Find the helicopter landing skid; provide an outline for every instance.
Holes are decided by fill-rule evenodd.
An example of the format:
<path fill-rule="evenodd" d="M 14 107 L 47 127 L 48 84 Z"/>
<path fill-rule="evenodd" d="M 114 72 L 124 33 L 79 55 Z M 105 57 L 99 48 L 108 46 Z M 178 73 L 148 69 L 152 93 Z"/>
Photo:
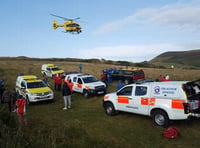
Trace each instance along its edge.
<path fill-rule="evenodd" d="M 61 32 L 66 33 L 77 34 L 81 33 L 81 31 L 77 32 L 71 32 L 63 31 Z"/>

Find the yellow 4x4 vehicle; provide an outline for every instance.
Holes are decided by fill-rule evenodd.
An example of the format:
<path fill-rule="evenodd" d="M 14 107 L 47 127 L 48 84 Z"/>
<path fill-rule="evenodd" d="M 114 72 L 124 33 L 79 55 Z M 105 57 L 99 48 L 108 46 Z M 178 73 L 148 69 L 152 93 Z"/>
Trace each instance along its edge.
<path fill-rule="evenodd" d="M 23 97 L 27 99 L 28 102 L 35 102 L 47 100 L 53 100 L 54 98 L 54 94 L 52 90 L 41 80 L 36 77 L 37 76 L 31 75 L 26 75 L 22 76 L 18 76 L 17 78 L 16 85 L 16 91 L 18 95 L 22 95 Z"/>
<path fill-rule="evenodd" d="M 52 77 L 52 79 L 54 75 L 59 74 L 64 74 L 64 70 L 63 70 L 57 66 L 56 66 L 53 64 L 43 64 L 41 67 L 41 72 L 44 76 L 45 75 L 49 77 Z"/>

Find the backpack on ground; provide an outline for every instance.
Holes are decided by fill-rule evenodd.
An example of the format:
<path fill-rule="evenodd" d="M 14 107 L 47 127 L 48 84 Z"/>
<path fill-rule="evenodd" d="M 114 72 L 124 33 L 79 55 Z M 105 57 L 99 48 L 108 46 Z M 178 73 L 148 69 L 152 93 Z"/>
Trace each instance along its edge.
<path fill-rule="evenodd" d="M 170 127 L 172 126 L 168 127 L 163 133 L 163 136 L 170 139 L 174 139 L 178 137 L 179 135 L 178 129 L 175 127 Z"/>

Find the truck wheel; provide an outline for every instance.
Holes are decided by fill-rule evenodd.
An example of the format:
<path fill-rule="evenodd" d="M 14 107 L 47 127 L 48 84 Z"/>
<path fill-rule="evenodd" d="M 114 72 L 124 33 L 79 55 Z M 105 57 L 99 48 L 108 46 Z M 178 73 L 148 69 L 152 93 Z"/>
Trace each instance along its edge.
<path fill-rule="evenodd" d="M 160 110 L 155 110 L 157 111 L 154 111 L 152 116 L 155 123 L 160 126 L 167 127 L 169 124 L 169 120 L 168 116 L 164 111 Z"/>
<path fill-rule="evenodd" d="M 89 96 L 89 94 L 87 90 L 84 90 L 83 94 L 85 98 L 88 98 Z"/>
<path fill-rule="evenodd" d="M 109 102 L 104 105 L 105 113 L 108 115 L 112 116 L 117 114 L 119 112 L 117 111 L 116 111 L 112 103 Z"/>

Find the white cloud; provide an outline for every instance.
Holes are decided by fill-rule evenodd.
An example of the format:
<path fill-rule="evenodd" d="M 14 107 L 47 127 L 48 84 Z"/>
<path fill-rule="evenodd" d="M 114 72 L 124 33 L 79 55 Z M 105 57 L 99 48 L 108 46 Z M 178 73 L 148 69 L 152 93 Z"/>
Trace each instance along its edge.
<path fill-rule="evenodd" d="M 159 8 L 149 8 L 143 9 L 129 16 L 125 17 L 122 19 L 112 22 L 104 24 L 97 29 L 94 33 L 95 34 L 103 34 L 110 31 L 114 31 L 120 28 L 124 28 L 122 26 L 129 24 L 139 23 L 148 24 L 160 25 L 173 26 L 182 29 L 188 29 L 192 28 L 192 31 L 200 29 L 200 21 L 199 17 L 200 11 L 200 6 L 198 2 L 191 1 L 191 3 L 184 4 L 182 3 L 178 3 L 170 5 L 163 6 Z"/>
<path fill-rule="evenodd" d="M 162 53 L 169 51 L 181 51 L 185 50 L 198 49 L 199 46 L 200 48 L 200 43 L 198 42 L 195 43 L 177 44 L 172 44 L 166 43 L 158 44 L 138 45 L 129 46 L 125 45 L 120 46 L 108 47 L 101 47 L 90 49 L 86 49 L 82 50 L 79 52 L 79 56 L 83 58 L 96 58 L 100 59 L 102 58 L 112 60 L 116 60 L 138 62 L 146 61 L 150 60 L 156 56 L 157 56 Z"/>

